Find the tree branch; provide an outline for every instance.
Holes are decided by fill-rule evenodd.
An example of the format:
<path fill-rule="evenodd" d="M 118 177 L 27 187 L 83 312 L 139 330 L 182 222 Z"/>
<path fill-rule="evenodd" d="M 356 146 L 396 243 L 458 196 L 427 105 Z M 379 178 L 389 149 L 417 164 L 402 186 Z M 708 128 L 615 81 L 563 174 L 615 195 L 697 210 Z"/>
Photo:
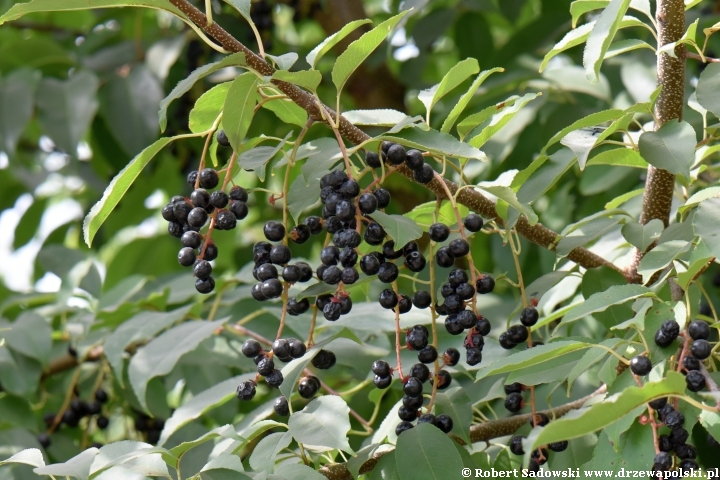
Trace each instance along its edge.
<path fill-rule="evenodd" d="M 216 23 L 208 26 L 206 16 L 186 0 L 170 0 L 170 2 L 180 10 L 194 23 L 222 45 L 224 49 L 233 52 L 243 52 L 250 67 L 265 76 L 272 76 L 275 69 L 232 36 Z M 475 190 L 463 189 L 458 196 L 457 201 L 485 217 L 502 224 L 502 219 L 498 216 L 494 203 Z M 530 225 L 526 217 L 520 216 L 516 228 L 519 233 L 532 242 L 549 249 L 553 250 L 558 234 L 540 224 Z M 271 82 L 311 116 L 319 119 L 323 118 L 313 96 L 293 84 L 276 80 Z M 597 255 L 584 248 L 576 248 L 569 253 L 567 258 L 586 268 L 606 266 L 623 273 L 621 269 Z M 340 114 L 338 128 L 342 136 L 356 146 L 372 138 Z M 445 197 L 444 188 L 434 179 L 427 187 L 441 198 Z M 458 185 L 448 180 L 444 180 L 452 194 L 457 193 Z M 402 166 L 398 171 L 412 180 L 412 175 L 408 167 Z M 335 116 L 334 110 L 323 105 L 329 115 Z"/>
<path fill-rule="evenodd" d="M 657 57 L 658 85 L 662 87 L 655 106 L 656 130 L 669 121 L 675 119 L 681 120 L 684 104 L 685 68 L 685 59 L 686 53 L 684 45 L 677 45 L 675 49 L 676 59 L 664 52 Z M 643 225 L 654 219 L 662 220 L 666 229 L 668 227 L 675 180 L 674 175 L 668 171 L 649 166 L 647 176 L 640 221 Z M 680 40 L 685 31 L 685 9 L 683 0 L 657 0 L 656 20 L 658 25 L 658 47 Z M 635 249 L 634 261 L 625 276 L 638 284 L 642 281 L 637 272 L 638 265 L 645 252 Z M 653 243 L 648 250 L 655 247 Z"/>
<path fill-rule="evenodd" d="M 530 420 L 531 414 L 525 414 L 488 422 L 471 426 L 470 437 L 472 442 L 488 441 L 494 438 L 511 435 Z M 537 413 L 544 413 L 551 419 L 562 417 L 571 411 L 581 408 L 588 400 L 597 395 L 605 394 L 607 388 L 603 385 L 590 395 L 552 409 L 545 410 Z M 352 476 L 345 464 L 330 464 L 321 468 L 319 472 L 330 480 L 352 480 Z M 389 452 L 383 452 L 368 459 L 360 468 L 359 473 L 363 474 L 372 470 L 383 455 Z M 457 437 L 452 437 L 460 444 L 466 444 Z"/>

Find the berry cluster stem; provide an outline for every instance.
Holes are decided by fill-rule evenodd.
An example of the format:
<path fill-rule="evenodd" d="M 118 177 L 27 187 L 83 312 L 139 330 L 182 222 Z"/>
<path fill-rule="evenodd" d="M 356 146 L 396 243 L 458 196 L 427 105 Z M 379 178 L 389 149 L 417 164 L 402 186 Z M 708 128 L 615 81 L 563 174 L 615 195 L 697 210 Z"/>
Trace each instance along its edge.
<path fill-rule="evenodd" d="M 400 321 L 399 305 L 393 309 L 395 316 L 395 338 L 396 358 L 397 364 L 396 368 L 399 373 L 399 377 L 401 381 L 404 380 L 404 376 L 402 372 L 401 351 L 402 347 L 400 341 L 401 332 Z M 399 294 L 398 289 L 397 282 L 392 283 L 393 290 L 397 296 Z"/>

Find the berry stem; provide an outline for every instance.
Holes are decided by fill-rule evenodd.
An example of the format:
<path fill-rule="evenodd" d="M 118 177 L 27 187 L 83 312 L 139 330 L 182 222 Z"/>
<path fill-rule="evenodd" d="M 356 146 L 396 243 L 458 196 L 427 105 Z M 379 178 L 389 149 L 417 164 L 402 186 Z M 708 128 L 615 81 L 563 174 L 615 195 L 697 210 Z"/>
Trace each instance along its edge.
<path fill-rule="evenodd" d="M 201 251 L 197 257 L 199 260 L 203 259 L 207 247 L 212 240 L 212 233 L 214 229 L 215 225 L 216 213 L 214 210 L 213 213 L 209 215 L 210 217 L 210 224 L 207 232 L 204 239 Z"/>
<path fill-rule="evenodd" d="M 429 247 L 430 269 L 429 267 L 430 281 L 429 279 L 431 302 L 430 308 L 431 314 L 431 329 L 433 337 L 432 345 L 438 350 L 438 338 L 437 325 L 436 321 L 438 317 L 435 309 L 436 301 L 435 275 L 434 249 L 436 242 L 431 241 Z M 432 387 L 431 398 L 426 411 L 430 412 L 434 402 L 437 392 L 438 382 L 434 380 Z M 440 199 L 437 199 L 435 208 L 433 214 L 433 223 L 437 222 L 438 212 L 442 202 Z M 434 368 L 433 377 L 437 378 L 440 367 L 437 357 L 434 362 Z"/>
<path fill-rule="evenodd" d="M 649 422 L 651 426 L 653 435 L 654 446 L 656 454 L 660 453 L 658 434 L 658 426 L 655 419 L 654 411 L 648 402 L 646 405 L 648 412 L 649 418 Z M 643 385 L 638 376 L 637 376 L 631 372 L 631 374 L 638 385 L 642 389 Z"/>
<path fill-rule="evenodd" d="M 402 382 L 404 380 L 404 376 L 402 372 L 401 351 L 400 334 L 401 336 L 400 320 L 399 303 L 393 310 L 395 314 L 395 338 L 396 358 L 397 364 L 396 368 L 399 373 L 399 377 Z M 399 295 L 398 290 L 397 281 L 391 283 L 394 291 L 396 295 Z"/>
<path fill-rule="evenodd" d="M 318 108 L 323 116 L 332 129 L 337 141 L 342 154 L 345 165 L 346 172 L 350 180 L 354 179 L 350 161 L 347 150 L 337 125 L 329 112 L 327 112 L 323 104 L 318 101 Z"/>
<path fill-rule="evenodd" d="M 521 269 L 519 261 L 520 248 L 519 247 L 519 238 L 517 238 L 518 242 L 517 249 L 515 243 L 514 238 L 516 234 L 514 229 L 508 232 L 508 237 L 518 278 L 518 283 L 520 287 L 522 300 L 523 308 L 528 307 L 528 300 L 526 295 L 524 283 Z M 532 347 L 532 342 L 529 335 L 529 346 Z"/>
<path fill-rule="evenodd" d="M 80 376 L 82 362 L 79 362 L 72 377 L 64 398 L 63 403 L 51 425 L 46 432 L 49 435 L 53 433 L 61 423 L 64 413 L 69 407 L 77 384 Z"/>
<path fill-rule="evenodd" d="M 225 170 L 225 174 L 222 185 L 221 190 L 224 192 L 229 182 L 232 177 L 232 171 L 235 166 L 237 155 L 233 150 L 231 157 Z M 199 175 L 197 181 L 195 182 L 199 182 Z"/>
<path fill-rule="evenodd" d="M 281 315 L 280 324 L 277 331 L 276 340 L 281 338 L 281 335 L 284 328 L 287 314 L 288 297 L 288 293 L 290 285 L 286 282 L 283 282 L 283 291 L 281 297 L 283 305 L 282 313 Z"/>
<path fill-rule="evenodd" d="M 311 308 L 312 308 L 313 312 L 308 336 L 307 345 L 308 349 L 314 346 L 314 339 L 313 339 L 316 322 L 318 311 L 317 305 L 314 302 Z"/>
<path fill-rule="evenodd" d="M 213 134 L 222 118 L 222 112 L 216 119 L 214 123 L 208 132 L 204 145 L 201 156 L 200 162 L 198 168 L 198 174 L 196 179 L 194 188 L 197 189 L 200 187 L 200 172 L 204 169 L 205 165 L 205 160 L 206 156 Z"/>

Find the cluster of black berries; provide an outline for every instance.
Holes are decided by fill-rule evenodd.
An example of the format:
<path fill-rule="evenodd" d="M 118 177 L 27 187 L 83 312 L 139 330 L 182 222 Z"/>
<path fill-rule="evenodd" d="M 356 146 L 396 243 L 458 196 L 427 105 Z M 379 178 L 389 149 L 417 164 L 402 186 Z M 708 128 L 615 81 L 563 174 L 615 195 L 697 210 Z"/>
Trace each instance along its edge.
<path fill-rule="evenodd" d="M 182 246 L 178 253 L 178 261 L 182 266 L 189 267 L 194 266 L 195 286 L 198 292 L 206 294 L 213 291 L 215 282 L 212 276 L 212 266 L 211 261 L 218 257 L 218 248 L 207 234 L 203 235 L 200 231 L 212 216 L 215 230 L 231 230 L 235 228 L 238 220 L 244 219 L 248 213 L 247 201 L 249 196 L 241 186 L 234 186 L 228 194 L 221 190 L 211 192 L 207 190 L 217 187 L 219 181 L 218 172 L 211 168 L 206 168 L 199 172 L 194 171 L 189 174 L 187 180 L 189 185 L 194 189 L 189 197 L 175 196 L 162 209 L 162 217 L 168 221 L 168 232 L 173 236 L 180 238 Z"/>
<path fill-rule="evenodd" d="M 365 163 L 372 168 L 380 168 L 383 161 L 391 165 L 398 166 L 404 164 L 413 171 L 413 176 L 414 180 L 422 184 L 426 184 L 433 180 L 435 172 L 431 166 L 424 161 L 422 153 L 418 150 L 412 149 L 406 151 L 404 146 L 388 141 L 382 141 L 380 154 L 370 151 L 366 153 Z"/>
<path fill-rule="evenodd" d="M 161 433 L 165 424 L 165 420 L 158 418 L 152 418 L 145 414 L 146 413 L 138 412 L 136 416 L 134 424 L 136 432 L 137 431 L 144 434 L 147 443 L 155 444 L 159 441 Z"/>
<path fill-rule="evenodd" d="M 499 342 L 502 347 L 506 349 L 512 349 L 528 340 L 530 332 L 529 328 L 537 323 L 539 316 L 538 312 L 534 306 L 528 306 L 522 310 L 520 317 L 521 325 L 513 325 L 508 328 L 508 330 L 502 333 L 499 338 Z M 533 347 L 542 343 L 533 342 Z"/>
<path fill-rule="evenodd" d="M 516 413 L 522 409 L 524 405 L 524 398 L 522 393 L 525 389 L 525 386 L 516 382 L 511 384 L 503 386 L 506 396 L 504 404 L 506 409 L 511 412 Z"/>
<path fill-rule="evenodd" d="M 710 333 L 709 325 L 703 321 L 698 320 L 691 322 L 688 326 L 688 331 L 689 335 L 693 341 L 690 347 L 690 353 L 685 355 L 683 359 L 683 367 L 687 371 L 686 380 L 687 388 L 694 393 L 703 390 L 706 385 L 706 380 L 704 375 L 700 372 L 701 362 L 710 357 L 712 351 L 712 347 L 708 340 Z"/>
<path fill-rule="evenodd" d="M 539 472 L 540 466 L 546 464 L 549 458 L 549 451 L 560 452 L 566 450 L 569 444 L 567 440 L 548 444 L 546 447 L 541 447 L 533 451 L 528 465 L 528 471 L 533 472 Z M 509 448 L 513 454 L 521 456 L 525 454 L 522 444 L 525 437 L 520 435 L 516 435 L 511 438 Z M 546 414 L 537 413 L 535 422 L 531 421 L 534 426 L 543 426 L 550 422 Z"/>
<path fill-rule="evenodd" d="M 673 406 L 667 402 L 667 398 L 659 398 L 649 403 L 650 407 L 656 411 L 659 420 L 670 429 L 670 434 L 665 433 L 658 436 L 658 444 L 661 451 L 655 456 L 653 464 L 653 472 L 669 471 L 672 466 L 673 460 L 672 455 L 673 451 L 679 461 L 676 467 L 683 470 L 698 469 L 699 467 L 695 460 L 697 452 L 694 446 L 686 443 L 690 434 L 683 426 L 685 421 L 684 416 L 681 412 L 675 410 Z"/>
<path fill-rule="evenodd" d="M 654 339 L 656 344 L 661 347 L 668 347 L 679 335 L 680 331 L 680 327 L 678 323 L 674 320 L 668 320 L 663 323 L 661 327 L 656 333 Z"/>
<path fill-rule="evenodd" d="M 63 412 L 61 421 L 59 426 L 64 425 L 68 427 L 73 428 L 78 426 L 82 418 L 87 417 L 91 417 L 97 415 L 96 420 L 96 424 L 99 429 L 104 430 L 109 425 L 109 419 L 101 414 L 102 409 L 102 405 L 108 401 L 108 394 L 101 388 L 95 391 L 95 400 L 88 402 L 80 399 L 76 396 L 72 398 L 68 408 Z M 44 432 L 38 435 L 37 439 L 43 448 L 48 448 L 51 443 L 50 435 Z M 55 420 L 56 414 L 49 412 L 44 415 L 44 421 L 47 427 L 51 428 Z"/>

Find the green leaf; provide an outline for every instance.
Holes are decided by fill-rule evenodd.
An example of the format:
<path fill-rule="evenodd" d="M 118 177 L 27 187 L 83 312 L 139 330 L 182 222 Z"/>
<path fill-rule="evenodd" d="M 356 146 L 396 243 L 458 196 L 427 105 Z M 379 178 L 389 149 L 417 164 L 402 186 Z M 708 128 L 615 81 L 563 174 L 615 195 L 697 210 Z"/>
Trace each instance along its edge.
<path fill-rule="evenodd" d="M 36 468 L 32 471 L 39 475 L 48 475 L 74 477 L 80 480 L 88 480 L 91 466 L 99 450 L 95 446 L 85 450 L 63 463 L 53 464 Z"/>
<path fill-rule="evenodd" d="M 600 165 L 607 165 L 631 167 L 646 169 L 648 165 L 647 163 L 638 152 L 632 149 L 620 147 L 620 148 L 604 151 L 590 159 L 587 163 L 587 166 Z"/>
<path fill-rule="evenodd" d="M 291 415 L 288 421 L 289 432 L 295 440 L 301 443 L 307 448 L 317 451 L 323 451 L 338 449 L 354 454 L 347 440 L 347 434 L 351 427 L 349 417 L 349 407 L 341 397 L 333 395 L 325 395 L 314 399 L 302 410 Z"/>
<path fill-rule="evenodd" d="M 627 387 L 620 393 L 607 398 L 603 401 L 590 407 L 572 412 L 565 416 L 550 423 L 541 430 L 532 443 L 533 447 L 559 441 L 577 438 L 601 429 L 611 424 L 632 410 L 654 399 L 671 395 L 682 395 L 686 388 L 684 377 L 679 373 L 670 371 L 665 378 L 658 382 L 648 382 L 642 388 L 633 386 Z"/>
<path fill-rule="evenodd" d="M 367 18 L 362 20 L 355 20 L 347 24 L 339 31 L 329 36 L 310 51 L 306 57 L 306 61 L 313 68 L 315 68 L 320 59 L 331 49 L 351 33 L 359 27 L 366 24 L 370 24 L 373 22 Z"/>
<path fill-rule="evenodd" d="M 542 345 L 501 358 L 492 363 L 481 367 L 476 374 L 476 381 L 488 376 L 511 372 L 546 362 L 560 356 L 579 350 L 589 348 L 594 346 L 594 344 L 583 342 L 562 340 L 545 345 Z"/>
<path fill-rule="evenodd" d="M 596 127 L 603 123 L 621 118 L 625 114 L 625 110 L 615 109 L 611 109 L 593 113 L 574 122 L 570 125 L 564 128 L 554 135 L 546 144 L 541 151 L 541 154 L 545 154 L 549 147 L 559 142 L 567 135 L 571 132 L 581 129 L 586 128 Z"/>
<path fill-rule="evenodd" d="M 229 4 L 237 10 L 245 19 L 247 21 L 252 24 L 253 22 L 251 16 L 251 0 L 222 0 Z"/>
<path fill-rule="evenodd" d="M 0 149 L 12 156 L 15 152 L 18 141 L 28 123 L 32 119 L 35 93 L 42 76 L 40 71 L 21 68 L 10 73 L 3 80 L 0 76 Z"/>
<path fill-rule="evenodd" d="M 658 245 L 653 249 L 644 255 L 638 266 L 638 273 L 643 276 L 643 281 L 648 282 L 654 273 L 664 268 L 679 256 L 689 250 L 694 244 L 681 240 L 673 240 Z"/>
<path fill-rule="evenodd" d="M 0 462 L 0 465 L 3 465 L 13 463 L 19 463 L 33 466 L 37 468 L 45 466 L 44 458 L 40 450 L 36 448 L 28 448 L 30 449 L 25 449 Z"/>
<path fill-rule="evenodd" d="M 569 254 L 573 249 L 585 245 L 601 236 L 614 228 L 622 220 L 618 215 L 625 212 L 609 211 L 603 211 L 582 220 L 565 228 L 561 234 L 561 238 L 554 249 L 558 255 L 565 256 Z"/>
<path fill-rule="evenodd" d="M 711 412 L 704 410 L 699 414 L 699 420 L 702 425 L 716 440 L 720 439 L 720 415 L 716 412 Z"/>
<path fill-rule="evenodd" d="M 432 223 L 434 223 L 433 217 L 437 204 L 434 200 L 416 206 L 409 212 L 403 215 L 412 220 L 426 231 Z M 449 225 L 453 225 L 457 223 L 457 217 L 450 202 L 443 202 L 438 211 L 437 221 Z M 456 204 L 461 217 L 466 217 L 469 211 L 464 205 Z"/>
<path fill-rule="evenodd" d="M 529 223 L 533 225 L 538 222 L 538 218 L 531 206 L 520 202 L 515 193 L 510 187 L 500 186 L 488 186 L 478 185 L 477 187 L 495 196 L 508 204 L 527 217 Z"/>
<path fill-rule="evenodd" d="M 595 10 L 599 9 L 604 8 L 609 4 L 609 0 L 576 0 L 571 3 L 570 7 L 570 11 L 572 18 L 572 28 L 576 28 L 577 23 L 580 17 L 586 13 Z"/>
<path fill-rule="evenodd" d="M 222 111 L 227 94 L 232 82 L 226 82 L 217 85 L 199 97 L 189 115 L 189 128 L 192 133 L 201 133 L 210 129 Z"/>
<path fill-rule="evenodd" d="M 577 361 L 569 373 L 567 378 L 568 386 L 568 395 L 569 395 L 574 381 L 581 375 L 590 369 L 594 365 L 604 358 L 609 354 L 606 350 L 598 348 L 592 348 L 583 354 L 581 359 Z M 619 344 L 625 343 L 625 341 L 618 338 L 613 338 L 602 341 L 600 344 L 614 350 Z"/>
<path fill-rule="evenodd" d="M 598 82 L 600 68 L 603 59 L 617 31 L 630 3 L 630 0 L 612 0 L 609 4 L 603 11 L 596 22 L 586 42 L 586 46 L 583 55 L 583 62 L 588 80 L 594 82 Z"/>
<path fill-rule="evenodd" d="M 183 319 L 191 309 L 193 305 L 189 305 L 167 312 L 142 311 L 119 326 L 105 341 L 103 349 L 104 355 L 108 362 L 115 372 L 116 377 L 121 386 L 123 386 L 123 356 L 127 347 L 133 343 L 146 341 L 151 339 L 161 331 Z"/>
<path fill-rule="evenodd" d="M 214 322 L 204 321 L 198 321 L 186 322 L 171 329 L 160 335 L 138 350 L 131 360 L 128 369 L 128 378 L 142 407 L 147 409 L 146 396 L 147 384 L 152 378 L 164 375 L 170 372 L 181 357 L 185 354 L 194 350 L 204 340 L 212 335 L 216 329 L 222 326 L 228 319 L 223 319 Z"/>
<path fill-rule="evenodd" d="M 664 225 L 662 221 L 658 219 L 654 219 L 644 225 L 634 222 L 625 224 L 621 229 L 621 232 L 624 238 L 632 245 L 644 252 L 650 244 L 657 240 L 664 230 Z"/>
<path fill-rule="evenodd" d="M 162 137 L 144 150 L 129 162 L 113 179 L 105 190 L 101 199 L 93 206 L 83 222 L 83 233 L 85 243 L 90 247 L 94 237 L 104 222 L 115 208 L 145 167 L 156 154 L 172 141 L 180 137 Z"/>
<path fill-rule="evenodd" d="M 295 71 L 291 72 L 286 70 L 278 70 L 272 75 L 272 79 L 291 83 L 306 89 L 313 91 L 315 91 L 322 80 L 322 76 L 320 72 L 316 70 Z"/>
<path fill-rule="evenodd" d="M 143 65 L 138 65 L 131 69 L 129 75 L 112 75 L 99 91 L 100 111 L 112 134 L 128 155 L 135 156 L 157 138 L 158 130 L 156 120 L 157 108 L 164 95 L 161 85 L 148 68 Z"/>
<path fill-rule="evenodd" d="M 269 435 L 260 440 L 250 456 L 249 463 L 253 470 L 258 471 L 266 471 L 272 473 L 274 469 L 276 458 L 281 451 L 289 446 L 293 439 L 292 435 L 288 432 L 276 432 Z"/>
<path fill-rule="evenodd" d="M 307 122 L 308 116 L 306 111 L 289 99 L 275 99 L 263 103 L 262 107 L 272 111 L 282 122 L 297 125 L 303 127 Z"/>
<path fill-rule="evenodd" d="M 295 160 L 308 159 L 301 167 L 301 169 L 306 185 L 310 186 L 311 180 L 319 180 L 321 176 L 331 170 L 334 165 L 342 160 L 342 154 L 335 138 L 324 137 L 316 139 L 301 145 L 296 154 Z"/>
<path fill-rule="evenodd" d="M 720 64 L 716 63 L 709 63 L 705 68 L 700 75 L 697 87 L 697 100 L 703 108 L 713 113 L 716 117 L 720 117 L 720 98 L 718 98 L 717 92 L 720 91 Z"/>
<path fill-rule="evenodd" d="M 254 106 L 259 96 L 257 92 L 258 78 L 252 72 L 248 72 L 237 77 L 232 83 L 228 92 L 223 109 L 224 114 L 222 123 L 228 139 L 234 150 L 240 151 L 254 114 Z"/>
<path fill-rule="evenodd" d="M 470 427 L 473 415 L 472 408 L 473 403 L 463 388 L 459 387 L 453 387 L 444 391 L 437 392 L 435 402 L 435 415 L 440 415 L 444 414 L 450 416 L 453 421 L 453 426 L 452 433 L 463 439 L 467 444 L 471 444 L 470 435 Z"/>
<path fill-rule="evenodd" d="M 540 93 L 528 93 L 514 101 L 511 106 L 507 106 L 500 111 L 496 113 L 487 121 L 482 123 L 482 131 L 467 142 L 472 146 L 479 148 L 504 126 L 528 103 L 542 94 Z"/>
<path fill-rule="evenodd" d="M 428 116 L 434 105 L 444 96 L 463 82 L 469 77 L 479 72 L 479 65 L 476 59 L 472 58 L 466 58 L 451 67 L 449 71 L 444 76 L 440 83 L 428 89 L 420 91 L 417 98 L 425 105 Z"/>
<path fill-rule="evenodd" d="M 371 110 L 355 110 L 343 112 L 343 115 L 348 121 L 356 125 L 362 125 L 383 126 L 392 127 L 408 118 L 407 114 L 391 109 L 375 109 Z"/>
<path fill-rule="evenodd" d="M 106 7 L 141 6 L 168 11 L 181 18 L 185 17 L 182 12 L 166 0 L 63 0 L 61 3 L 56 0 L 31 0 L 33 1 L 14 5 L 4 14 L 0 18 L 0 25 L 8 21 L 11 21 L 29 13 L 53 11 L 64 11 L 94 9 Z"/>
<path fill-rule="evenodd" d="M 302 175 L 298 175 L 289 187 L 287 200 L 288 210 L 295 222 L 298 223 L 300 215 L 307 209 L 318 202 L 320 191 L 320 183 L 319 179 L 312 179 L 309 185 L 306 185 L 305 180 Z"/>
<path fill-rule="evenodd" d="M 89 71 L 83 70 L 73 75 L 67 80 L 63 81 L 58 79 L 45 77 L 40 84 L 37 91 L 38 119 L 44 131 L 63 152 L 75 157 L 78 143 L 83 137 L 98 109 L 98 102 L 96 98 L 96 92 L 99 86 L 99 81 L 95 74 Z"/>
<path fill-rule="evenodd" d="M 352 340 L 361 345 L 363 344 L 349 328 L 343 328 L 339 332 L 315 344 L 312 348 L 308 349 L 303 357 L 291 361 L 284 366 L 281 370 L 284 380 L 279 390 L 286 398 L 290 399 L 295 385 L 306 367 L 312 360 L 315 356 L 322 348 L 338 338 L 347 338 Z"/>
<path fill-rule="evenodd" d="M 432 129 L 424 130 L 417 126 L 413 125 L 391 134 L 387 133 L 375 138 L 378 140 L 390 140 L 410 147 L 429 151 L 440 156 L 448 156 L 460 158 L 470 158 L 483 161 L 487 161 L 487 157 L 482 151 L 477 148 L 460 141 L 451 135 Z"/>
<path fill-rule="evenodd" d="M 175 410 L 170 418 L 166 421 L 159 440 L 156 446 L 163 446 L 170 436 L 186 424 L 199 417 L 208 411 L 224 404 L 236 397 L 236 389 L 239 384 L 244 381 L 250 380 L 255 378 L 255 373 L 247 373 L 226 380 L 217 384 L 212 387 L 201 392 Z"/>
<path fill-rule="evenodd" d="M 52 346 L 52 329 L 49 323 L 43 317 L 32 311 L 25 311 L 11 323 L 3 319 L 0 319 L 0 337 L 5 339 L 9 348 L 17 352 L 37 360 L 46 366 L 50 358 Z"/>
<path fill-rule="evenodd" d="M 160 103 L 160 108 L 158 113 L 161 132 L 165 130 L 167 123 L 167 109 L 172 101 L 179 98 L 191 89 L 194 84 L 199 80 L 223 68 L 231 66 L 242 66 L 246 65 L 244 53 L 234 53 L 217 62 L 206 64 L 196 69 L 187 77 L 178 83 L 168 95 Z M 163 3 L 170 3 L 163 0 Z"/>
<path fill-rule="evenodd" d="M 252 148 L 240 154 L 237 160 L 238 164 L 245 170 L 250 171 L 254 171 L 255 173 L 261 181 L 265 181 L 266 167 L 267 163 L 271 161 L 282 148 L 285 144 L 292 132 L 289 132 L 283 140 L 273 147 L 267 146 L 261 146 Z"/>
<path fill-rule="evenodd" d="M 641 156 L 650 164 L 658 168 L 664 169 L 674 174 L 679 174 L 689 177 L 690 173 L 690 167 L 693 163 L 696 140 L 695 130 L 685 121 L 680 122 L 672 120 L 666 123 L 656 131 L 650 131 L 642 133 L 639 140 L 639 148 Z"/>
<path fill-rule="evenodd" d="M 462 460 L 451 439 L 437 428 L 427 423 L 422 423 L 411 429 L 404 432 L 398 437 L 395 455 L 397 470 L 401 480 L 446 480 L 453 474 L 449 472 L 460 472 L 463 467 Z"/>
<path fill-rule="evenodd" d="M 167 455 L 167 450 L 142 442 L 125 440 L 106 445 L 100 448 L 93 460 L 90 470 L 91 477 L 95 478 L 104 471 L 118 465 L 123 465 L 133 471 L 150 476 L 161 476 L 169 480 L 172 479 L 168 471 L 165 459 L 175 462 L 177 460 Z"/>
<path fill-rule="evenodd" d="M 549 156 L 540 156 L 535 160 L 525 169 L 516 174 L 511 184 L 511 188 L 517 192 L 517 197 L 520 202 L 529 203 L 533 203 L 553 187 L 562 176 L 566 172 L 570 169 L 575 162 L 576 158 L 573 152 L 565 147 L 555 152 Z"/>
<path fill-rule="evenodd" d="M 401 215 L 389 215 L 377 210 L 371 214 L 374 221 L 381 225 L 386 232 L 395 242 L 398 249 L 409 242 L 422 236 L 422 229 L 412 220 Z"/>
<path fill-rule="evenodd" d="M 338 93 L 343 89 L 345 83 L 349 77 L 355 70 L 385 39 L 395 26 L 409 11 L 406 10 L 396 15 L 385 21 L 350 44 L 347 48 L 337 59 L 333 67 L 331 75 L 333 82 L 337 89 Z M 343 33 L 342 29 L 339 33 Z"/>
<path fill-rule="evenodd" d="M 688 210 L 698 205 L 702 202 L 708 199 L 718 197 L 720 194 L 720 186 L 713 186 L 715 187 L 710 187 L 697 191 L 686 201 L 684 205 L 678 208 L 679 212 L 684 214 Z"/>
<path fill-rule="evenodd" d="M 545 362 L 514 371 L 506 378 L 505 383 L 509 384 L 517 382 L 527 386 L 533 386 L 561 381 L 565 380 L 568 376 L 573 368 L 586 352 L 579 350 L 550 359 Z"/>
<path fill-rule="evenodd" d="M 613 305 L 618 305 L 637 298 L 644 297 L 654 297 L 655 295 L 650 289 L 644 286 L 632 284 L 630 285 L 615 285 L 602 292 L 595 293 L 588 298 L 582 303 L 571 309 L 562 319 L 561 324 L 566 325 L 583 318 L 596 312 L 601 312 Z"/>
<path fill-rule="evenodd" d="M 693 218 L 693 230 L 695 234 L 701 238 L 711 254 L 717 258 L 720 258 L 720 228 L 720 198 L 710 198 L 700 203 Z"/>
<path fill-rule="evenodd" d="M 614 210 L 627 202 L 635 197 L 644 194 L 644 188 L 640 188 L 626 193 L 617 197 L 606 204 L 604 208 L 607 210 Z"/>
<path fill-rule="evenodd" d="M 445 120 L 440 131 L 444 133 L 449 133 L 455 123 L 463 111 L 468 105 L 483 82 L 492 74 L 498 72 L 504 72 L 503 68 L 496 67 L 492 69 L 481 72 L 477 77 L 470 87 L 460 98 L 448 115 Z"/>

